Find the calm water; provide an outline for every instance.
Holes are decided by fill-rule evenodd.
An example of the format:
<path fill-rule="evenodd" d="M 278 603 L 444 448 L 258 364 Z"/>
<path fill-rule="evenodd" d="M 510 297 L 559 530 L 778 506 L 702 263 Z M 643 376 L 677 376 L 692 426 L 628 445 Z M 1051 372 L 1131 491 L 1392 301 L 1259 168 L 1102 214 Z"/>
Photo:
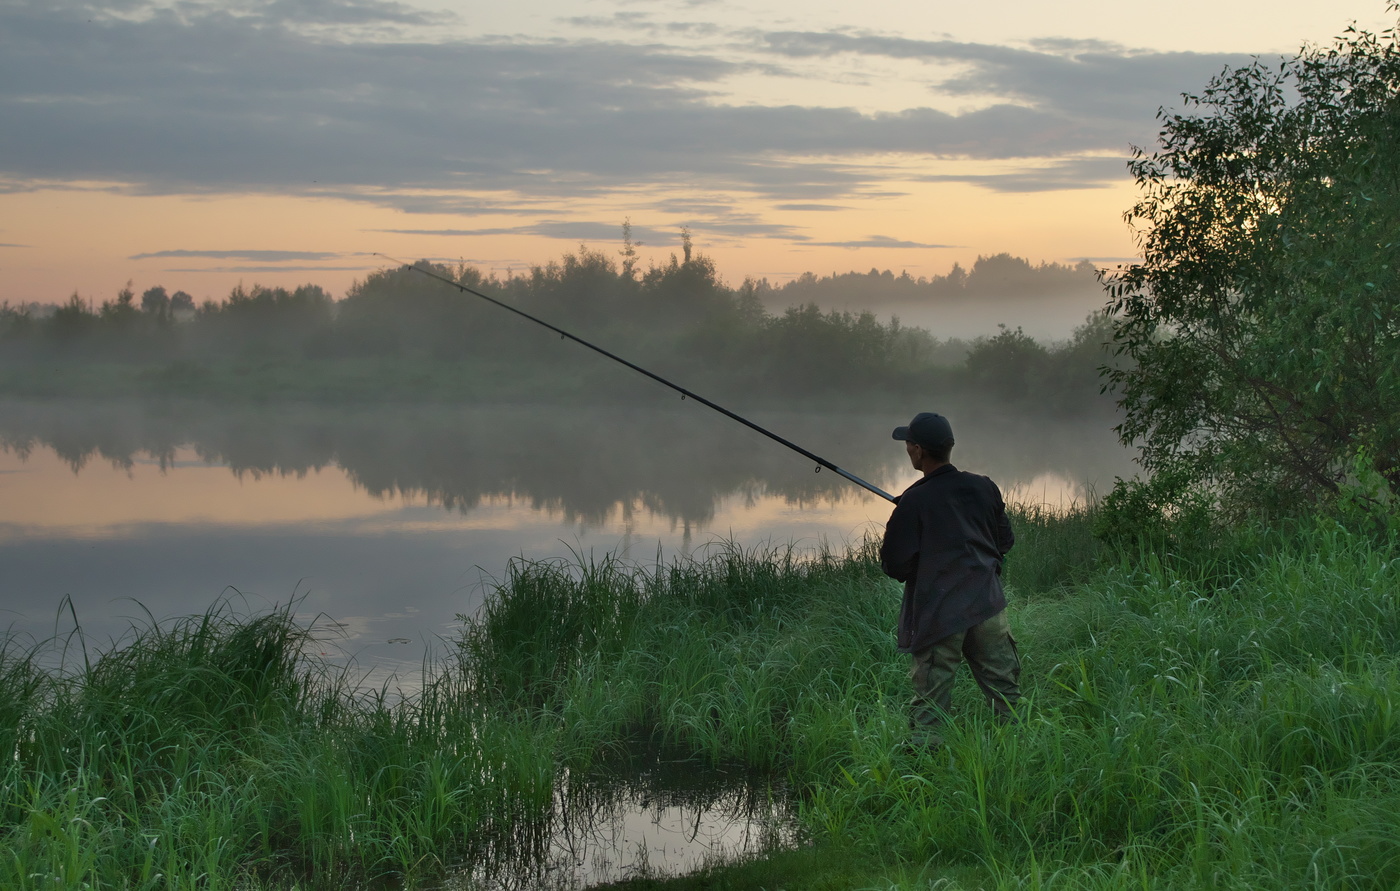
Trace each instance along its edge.
<path fill-rule="evenodd" d="M 0 403 L 0 623 L 41 639 L 73 627 L 68 602 L 92 643 L 116 637 L 148 611 L 157 619 L 199 612 L 223 596 L 254 609 L 297 597 L 301 614 L 320 617 L 330 659 L 351 660 L 376 683 L 396 670 L 410 682 L 425 655 L 453 635 L 458 615 L 472 613 L 512 558 L 547 559 L 618 551 L 641 564 L 700 551 L 728 538 L 746 547 L 794 542 L 801 547 L 838 546 L 881 531 L 890 504 L 829 472 L 815 473 L 806 459 L 694 403 L 656 400 L 633 407 L 432 407 L 393 409 L 333 409 L 303 406 L 223 409 L 181 404 Z M 959 439 L 954 462 L 996 479 L 1010 499 L 1064 504 L 1133 471 L 1129 453 L 1117 446 L 1106 418 L 1090 424 L 948 409 Z M 888 432 L 906 416 L 767 412 L 754 412 L 755 420 L 888 491 L 897 492 L 916 477 Z"/>
<path fill-rule="evenodd" d="M 529 856 L 508 859 L 502 864 L 486 864 L 461 872 L 445 888 L 468 891 L 559 891 L 634 878 L 682 875 L 710 864 L 794 846 L 800 842 L 794 797 L 779 778 L 754 774 L 737 766 L 716 766 L 677 756 L 657 748 L 644 745 L 582 776 L 562 776 L 552 810 L 543 825 L 517 833 L 516 843 L 531 849 Z"/>

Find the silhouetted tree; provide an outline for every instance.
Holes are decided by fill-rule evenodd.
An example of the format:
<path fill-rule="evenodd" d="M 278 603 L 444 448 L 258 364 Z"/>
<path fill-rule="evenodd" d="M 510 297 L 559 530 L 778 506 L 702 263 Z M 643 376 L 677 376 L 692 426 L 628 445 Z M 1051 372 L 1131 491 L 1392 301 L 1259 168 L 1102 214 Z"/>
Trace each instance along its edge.
<path fill-rule="evenodd" d="M 179 290 L 170 296 L 170 309 L 172 313 L 181 312 L 195 312 L 195 303 L 192 296 L 183 290 Z"/>
<path fill-rule="evenodd" d="M 66 302 L 58 307 L 50 318 L 45 331 L 55 341 L 62 344 L 70 344 L 83 338 L 96 329 L 97 315 L 92 312 L 88 304 L 75 291 Z"/>
<path fill-rule="evenodd" d="M 290 291 L 280 287 L 269 288 L 254 284 L 249 290 L 240 284 L 231 291 L 227 300 L 221 304 L 206 302 L 198 311 L 195 322 L 197 334 L 207 346 L 226 352 L 241 353 L 302 353 L 329 327 L 333 314 L 333 303 L 328 293 L 316 285 L 307 284 Z"/>
<path fill-rule="evenodd" d="M 1020 326 L 1013 330 L 1004 325 L 999 325 L 999 333 L 992 337 L 975 342 L 965 363 L 973 384 L 986 392 L 1003 400 L 1022 400 L 1032 392 L 1036 382 L 1045 372 L 1048 366 L 1049 350 L 1024 333 Z"/>
<path fill-rule="evenodd" d="M 120 290 L 113 301 L 104 301 L 100 307 L 99 316 L 106 325 L 119 329 L 129 328 L 135 321 L 139 315 L 139 311 L 134 304 L 135 294 L 131 286 L 132 282 L 128 281 L 125 287 Z"/>
<path fill-rule="evenodd" d="M 6 301 L 0 305 L 0 341 L 13 342 L 22 342 L 28 339 L 33 333 L 35 322 L 32 314 L 28 306 L 13 307 Z"/>
<path fill-rule="evenodd" d="M 401 267 L 376 272 L 352 286 L 339 306 L 334 326 L 335 340 L 334 351 L 339 355 L 425 355 L 450 361 L 475 356 L 509 354 L 512 333 L 503 313 L 471 295 L 422 274 Z M 503 284 L 464 264 L 453 268 L 423 260 L 416 264 L 448 279 L 485 292 L 500 294 Z"/>
<path fill-rule="evenodd" d="M 632 229 L 629 217 L 624 220 L 622 228 L 623 234 L 623 248 L 618 252 L 623 258 L 621 270 L 623 276 L 630 278 L 635 278 L 636 266 L 639 260 L 637 248 L 643 245 L 643 242 L 632 240 Z"/>
<path fill-rule="evenodd" d="M 161 319 L 168 318 L 171 301 L 164 287 L 155 286 L 144 291 L 142 295 L 141 308 L 143 312 Z"/>

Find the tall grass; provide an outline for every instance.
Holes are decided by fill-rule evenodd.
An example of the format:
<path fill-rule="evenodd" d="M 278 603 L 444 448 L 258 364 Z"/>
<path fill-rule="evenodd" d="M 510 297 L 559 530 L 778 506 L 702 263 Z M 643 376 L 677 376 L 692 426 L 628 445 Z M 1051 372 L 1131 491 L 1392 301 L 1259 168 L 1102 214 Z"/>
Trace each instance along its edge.
<path fill-rule="evenodd" d="M 1392 888 L 1400 884 L 1400 834 L 1396 834 L 1400 772 L 1397 703 L 1400 699 L 1400 556 L 1390 547 L 1321 524 L 1284 538 L 1249 533 L 1243 540 L 1268 546 L 1247 560 L 1226 543 L 1180 570 L 1159 561 L 1126 558 L 1063 601 L 1027 603 L 1016 612 L 1033 706 L 1026 724 L 1008 731 L 975 719 L 959 723 L 940 756 L 898 765 L 873 750 L 846 783 L 821 790 L 809 816 L 832 832 L 856 836 L 871 850 L 896 847 L 912 862 L 992 865 L 997 887 L 1279 887 Z M 1222 565 L 1238 568 L 1228 584 L 1222 584 Z M 919 827 L 917 832 L 891 835 L 890 826 Z"/>
<path fill-rule="evenodd" d="M 1400 564 L 1395 544 L 1320 521 L 1289 530 L 1232 532 L 1172 553 L 1114 550 L 1091 539 L 1092 515 L 1021 511 L 1016 520 L 1020 542 L 1007 566 L 1012 622 L 1025 662 L 1026 719 L 1017 728 L 994 725 L 967 678 L 955 695 L 961 708 L 939 752 L 906 754 L 906 665 L 892 650 L 900 587 L 880 575 L 870 542 L 844 553 L 718 547 L 698 559 L 640 568 L 612 559 L 518 563 L 467 626 L 451 659 L 429 668 L 421 695 L 402 700 L 359 690 L 308 656 L 309 631 L 286 609 L 249 617 L 222 605 L 202 616 L 136 629 L 128 640 L 68 671 L 45 670 L 42 654 L 11 641 L 0 652 L 0 741 L 10 755 L 0 767 L 0 887 L 345 886 L 388 876 L 423 884 L 463 864 L 510 869 L 511 858 L 542 853 L 560 800 L 592 801 L 574 782 L 641 741 L 698 759 L 778 773 L 799 796 L 802 827 L 820 849 L 844 848 L 843 877 L 859 862 L 868 887 L 1123 888 L 1271 887 L 1386 888 L 1400 885 Z"/>
<path fill-rule="evenodd" d="M 1023 595 L 1039 595 L 1070 590 L 1092 577 L 1109 557 L 1109 549 L 1094 536 L 1095 509 L 1092 503 L 1063 509 L 1041 503 L 1009 504 L 1008 510 L 1016 537 L 1016 544 L 1008 555 L 1004 568 L 1004 581 Z"/>
<path fill-rule="evenodd" d="M 361 693 L 305 655 L 310 632 L 286 608 L 255 616 L 238 615 L 222 603 L 205 614 L 166 625 L 149 624 L 71 672 L 45 675 L 32 654 L 5 662 L 5 708 L 22 714 L 0 785 L 5 815 L 0 888 L 222 886 L 313 880 L 324 887 L 386 875 L 427 875 L 486 850 L 484 841 L 548 810 L 553 765 L 535 727 L 484 716 L 449 678 L 438 679 L 419 699 L 400 703 Z"/>

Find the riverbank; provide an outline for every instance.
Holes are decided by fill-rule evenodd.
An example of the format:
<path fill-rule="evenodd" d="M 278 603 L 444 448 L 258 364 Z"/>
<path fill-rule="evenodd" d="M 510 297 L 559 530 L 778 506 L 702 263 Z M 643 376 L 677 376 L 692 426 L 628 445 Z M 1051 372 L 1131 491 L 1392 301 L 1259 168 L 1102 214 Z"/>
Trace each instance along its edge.
<path fill-rule="evenodd" d="M 5 849 L 0 886 L 345 887 L 387 876 L 424 888 L 474 863 L 507 866 L 543 832 L 558 779 L 643 736 L 708 763 L 738 763 L 785 777 L 797 800 L 803 848 L 651 886 L 683 888 L 962 887 L 1031 888 L 1393 887 L 1400 878 L 1400 713 L 1400 611 L 1395 543 L 1352 533 L 1326 520 L 1282 532 L 1253 530 L 1174 540 L 1169 548 L 1112 551 L 1091 536 L 1092 515 L 1018 517 L 1021 542 L 1007 567 L 1030 707 L 1020 728 L 1001 728 L 984 719 L 970 680 L 958 686 L 959 718 L 940 753 L 903 754 L 906 677 L 891 640 L 899 589 L 880 575 L 868 547 L 841 554 L 715 552 L 706 561 L 640 569 L 615 562 L 518 564 L 417 698 L 400 702 L 357 690 L 307 656 L 308 632 L 285 611 L 246 618 L 218 612 L 159 630 L 147 628 L 95 660 L 58 674 L 15 639 L 4 648 L 0 743 L 17 755 L 0 769 Z"/>

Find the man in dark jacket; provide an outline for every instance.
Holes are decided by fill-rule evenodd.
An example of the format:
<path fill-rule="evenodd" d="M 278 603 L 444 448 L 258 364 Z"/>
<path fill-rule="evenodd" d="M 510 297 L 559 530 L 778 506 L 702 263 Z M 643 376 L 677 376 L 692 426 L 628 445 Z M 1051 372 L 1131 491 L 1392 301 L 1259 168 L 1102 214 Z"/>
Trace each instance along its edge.
<path fill-rule="evenodd" d="M 934 747 L 942 742 L 938 729 L 950 710 L 952 685 L 959 663 L 966 658 L 973 676 L 1000 720 L 1013 720 L 1019 693 L 1020 662 L 1005 614 L 1006 601 L 1000 576 L 1003 558 L 1013 545 L 1014 537 L 999 488 L 987 477 L 958 470 L 949 461 L 954 441 L 949 421 L 940 415 L 924 412 L 893 432 L 893 439 L 904 441 L 912 466 L 924 474 L 901 495 L 888 522 L 880 552 L 884 573 L 905 583 L 898 629 L 898 651 L 911 653 L 914 694 L 910 718 L 913 745 Z"/>

